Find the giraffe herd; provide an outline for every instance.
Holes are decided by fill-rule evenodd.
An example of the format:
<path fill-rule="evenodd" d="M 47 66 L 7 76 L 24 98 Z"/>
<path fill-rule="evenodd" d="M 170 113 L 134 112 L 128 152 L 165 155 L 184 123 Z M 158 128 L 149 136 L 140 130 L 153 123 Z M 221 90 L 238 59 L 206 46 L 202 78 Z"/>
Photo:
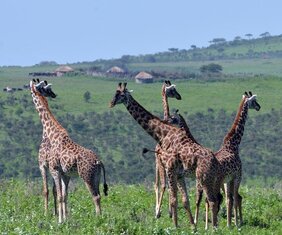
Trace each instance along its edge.
<path fill-rule="evenodd" d="M 256 100 L 256 96 L 250 92 L 244 94 L 232 127 L 225 137 L 222 145 L 219 151 L 215 152 L 203 146 L 196 141 L 183 117 L 177 111 L 171 116 L 169 112 L 168 98 L 175 98 L 180 101 L 181 96 L 170 81 L 165 81 L 162 87 L 162 99 L 164 114 L 163 120 L 152 114 L 139 104 L 132 96 L 125 83 L 119 83 L 115 93 L 109 105 L 110 109 L 118 104 L 124 104 L 129 113 L 137 122 L 157 143 L 155 150 L 156 172 L 155 186 L 156 204 L 155 214 L 156 218 L 160 217 L 162 201 L 166 186 L 166 181 L 168 182 L 169 196 L 169 212 L 175 226 L 178 227 L 177 204 L 177 195 L 180 190 L 183 205 L 191 225 L 195 229 L 198 222 L 199 208 L 203 193 L 206 197 L 206 230 L 208 226 L 208 212 L 211 211 L 211 222 L 213 227 L 217 227 L 218 223 L 217 216 L 222 198 L 220 191 L 224 184 L 224 192 L 226 197 L 227 213 L 227 226 L 231 226 L 231 212 L 233 207 L 236 227 L 242 225 L 242 198 L 238 192 L 241 180 L 242 168 L 239 153 L 239 145 L 242 137 L 247 116 L 248 109 L 254 109 L 258 111 L 260 107 Z M 58 222 L 63 223 L 67 217 L 67 201 L 69 180 L 72 174 L 77 174 L 82 178 L 92 197 L 97 214 L 101 214 L 99 183 L 103 173 L 104 189 L 104 194 L 107 195 L 108 188 L 106 178 L 104 165 L 93 151 L 87 149 L 72 141 L 67 132 L 56 119 L 50 110 L 48 104 L 47 97 L 57 97 L 51 88 L 51 84 L 34 80 L 29 82 L 33 102 L 38 113 L 43 127 L 42 140 L 39 150 L 39 166 L 43 181 L 44 208 L 46 213 L 48 209 L 48 201 L 47 170 L 51 174 L 53 181 L 54 213 L 58 215 Z M 196 178 L 196 208 L 195 219 L 192 214 L 185 181 L 185 177 Z M 240 222 L 238 224 L 238 210 Z"/>

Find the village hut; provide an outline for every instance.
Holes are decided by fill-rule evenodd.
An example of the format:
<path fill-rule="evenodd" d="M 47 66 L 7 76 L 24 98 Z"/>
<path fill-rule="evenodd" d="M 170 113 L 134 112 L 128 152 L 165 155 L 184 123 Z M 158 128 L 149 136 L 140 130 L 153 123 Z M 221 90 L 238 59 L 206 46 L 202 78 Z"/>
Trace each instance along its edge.
<path fill-rule="evenodd" d="M 152 75 L 148 73 L 143 71 L 143 72 L 138 73 L 135 77 L 136 84 L 137 83 L 152 83 L 153 81 L 153 77 Z"/>
<path fill-rule="evenodd" d="M 55 70 L 55 72 L 57 75 L 59 77 L 67 73 L 73 72 L 75 70 L 69 66 L 61 66 L 59 67 Z"/>
<path fill-rule="evenodd" d="M 107 73 L 118 74 L 122 74 L 126 72 L 121 68 L 117 66 L 115 66 L 106 71 Z"/>

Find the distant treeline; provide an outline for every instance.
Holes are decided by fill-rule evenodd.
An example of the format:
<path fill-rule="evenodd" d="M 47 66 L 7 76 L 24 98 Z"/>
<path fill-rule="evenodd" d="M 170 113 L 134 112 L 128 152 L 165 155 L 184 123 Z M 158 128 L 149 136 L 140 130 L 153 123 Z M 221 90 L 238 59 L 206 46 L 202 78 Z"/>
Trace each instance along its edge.
<path fill-rule="evenodd" d="M 99 69 L 104 70 L 112 66 L 119 66 L 126 70 L 130 64 L 141 63 L 146 63 L 150 64 L 168 62 L 197 61 L 229 60 L 243 59 L 268 58 L 282 58 L 282 35 L 272 36 L 269 34 L 264 34 L 259 38 L 253 38 L 250 33 L 247 40 L 238 36 L 233 39 L 235 40 L 228 41 L 223 38 L 216 38 L 210 41 L 210 45 L 207 47 L 197 47 L 197 45 L 192 45 L 188 48 L 181 49 L 179 48 L 170 48 L 166 51 L 153 54 L 148 54 L 135 56 L 131 55 L 123 55 L 120 59 L 102 60 L 102 59 L 91 62 L 91 65 Z"/>
<path fill-rule="evenodd" d="M 149 159 L 145 160 L 141 157 L 142 147 L 154 148 L 156 143 L 133 119 L 127 111 L 114 110 L 100 114 L 93 112 L 87 112 L 80 115 L 67 114 L 58 116 L 56 111 L 64 108 L 53 103 L 52 110 L 60 122 L 69 132 L 72 139 L 78 143 L 97 152 L 104 163 L 107 173 L 110 182 L 136 183 L 147 181 L 153 181 L 154 175 L 154 155 L 147 154 Z M 28 178 L 40 177 L 37 160 L 38 150 L 41 141 L 42 127 L 29 95 L 25 95 L 17 99 L 13 96 L 8 96 L 0 101 L 0 178 L 17 177 Z M 282 133 L 282 106 L 280 110 L 273 110 L 269 113 L 263 114 L 257 113 L 247 120 L 245 131 L 240 148 L 240 155 L 243 162 L 243 178 L 266 177 L 282 177 L 281 167 L 282 163 L 281 155 L 282 151 L 281 139 Z M 226 133 L 232 124 L 235 114 L 230 115 L 223 110 L 218 112 L 208 109 L 206 113 L 198 113 L 191 115 L 183 113 L 195 138 L 203 145 L 215 151 L 219 148 Z"/>

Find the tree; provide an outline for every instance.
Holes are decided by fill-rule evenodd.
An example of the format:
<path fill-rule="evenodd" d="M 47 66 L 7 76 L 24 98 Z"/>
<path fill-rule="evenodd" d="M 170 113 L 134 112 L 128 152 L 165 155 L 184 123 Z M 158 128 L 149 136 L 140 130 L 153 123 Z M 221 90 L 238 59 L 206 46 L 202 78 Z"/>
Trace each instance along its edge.
<path fill-rule="evenodd" d="M 190 47 L 192 48 L 190 49 L 194 49 L 193 50 L 197 48 L 196 45 L 191 45 Z"/>
<path fill-rule="evenodd" d="M 83 96 L 83 97 L 85 101 L 85 102 L 89 102 L 89 101 L 91 97 L 91 93 L 88 91 L 86 91 Z"/>
<path fill-rule="evenodd" d="M 226 43 L 226 39 L 224 38 L 215 38 L 211 41 L 209 42 L 216 45 L 221 44 L 222 44 Z"/>
<path fill-rule="evenodd" d="M 178 52 L 178 48 L 168 48 L 169 51 L 173 53 L 174 52 Z"/>
<path fill-rule="evenodd" d="M 247 37 L 248 37 L 249 41 L 250 39 L 253 35 L 249 33 L 244 35 Z"/>
<path fill-rule="evenodd" d="M 207 65 L 202 65 L 200 68 L 200 72 L 203 73 L 220 73 L 223 69 L 221 65 L 213 63 L 211 63 Z"/>
<path fill-rule="evenodd" d="M 240 37 L 240 36 L 236 36 L 234 39 L 234 41 L 239 41 L 243 39 Z"/>
<path fill-rule="evenodd" d="M 270 37 L 271 36 L 269 32 L 266 32 L 259 35 L 259 36 L 263 38 Z"/>

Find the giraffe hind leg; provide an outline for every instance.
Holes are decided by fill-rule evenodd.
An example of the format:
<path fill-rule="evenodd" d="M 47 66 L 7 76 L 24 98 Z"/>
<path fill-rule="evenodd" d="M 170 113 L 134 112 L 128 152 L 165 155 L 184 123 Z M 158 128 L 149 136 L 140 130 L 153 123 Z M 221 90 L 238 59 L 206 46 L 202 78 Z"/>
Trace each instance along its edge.
<path fill-rule="evenodd" d="M 179 226 L 178 225 L 177 210 L 177 179 L 175 158 L 173 156 L 167 163 L 167 168 L 166 166 L 168 180 L 169 188 L 169 195 L 170 205 L 172 213 L 172 217 L 175 227 Z"/>
<path fill-rule="evenodd" d="M 99 167 L 95 167 L 89 178 L 85 179 L 84 180 L 85 184 L 92 196 L 92 199 L 94 203 L 95 207 L 96 214 L 99 215 L 101 214 L 101 202 L 100 204 L 101 198 L 99 188 L 101 173 L 101 168 Z"/>
<path fill-rule="evenodd" d="M 192 213 L 190 206 L 190 204 L 189 199 L 185 182 L 185 180 L 184 176 L 182 176 L 177 179 L 178 181 L 178 188 L 180 192 L 182 197 L 181 196 L 182 200 L 183 206 L 186 211 L 187 215 L 189 219 L 190 224 L 192 225 L 193 229 L 195 229 L 194 219 Z"/>
<path fill-rule="evenodd" d="M 158 156 L 156 156 L 156 172 L 155 187 L 156 203 L 156 207 L 155 214 L 156 218 L 160 218 L 161 214 L 161 208 L 163 197 L 166 187 L 166 175 L 165 170 Z M 159 193 L 159 187 L 161 187 L 160 191 Z"/>
<path fill-rule="evenodd" d="M 195 225 L 197 225 L 199 216 L 199 211 L 202 198 L 203 194 L 203 190 L 199 183 L 197 181 L 196 186 L 196 208 L 194 220 Z"/>

